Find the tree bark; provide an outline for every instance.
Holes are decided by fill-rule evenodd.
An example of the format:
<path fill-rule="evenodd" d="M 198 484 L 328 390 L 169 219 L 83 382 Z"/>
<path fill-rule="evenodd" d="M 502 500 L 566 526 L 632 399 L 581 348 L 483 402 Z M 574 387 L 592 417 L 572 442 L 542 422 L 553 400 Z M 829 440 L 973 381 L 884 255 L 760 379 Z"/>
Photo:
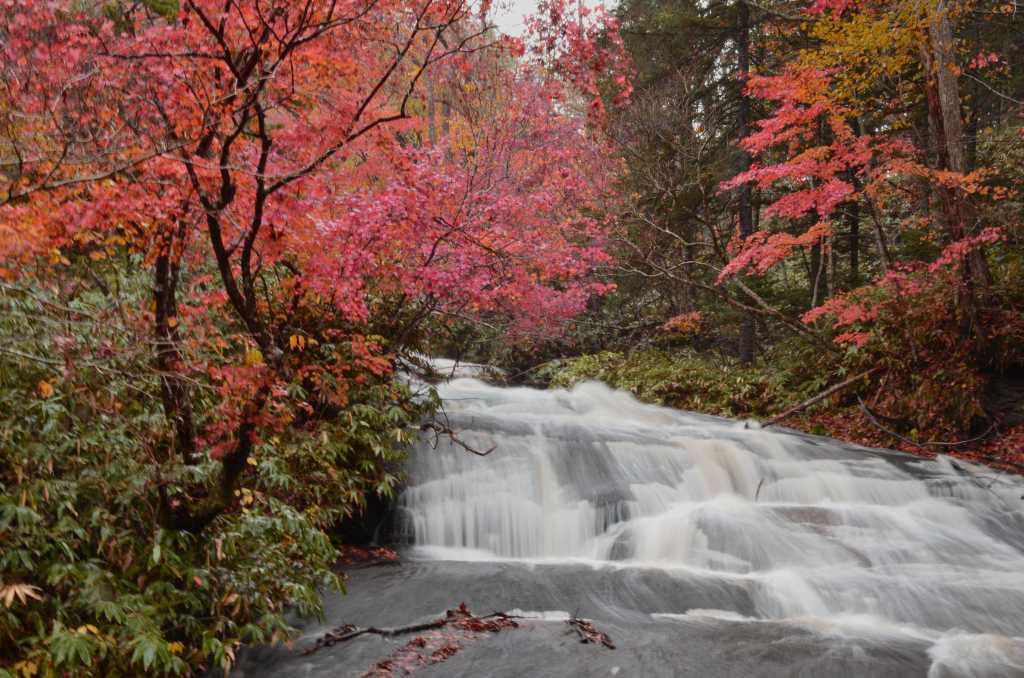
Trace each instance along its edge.
<path fill-rule="evenodd" d="M 822 291 L 823 290 L 825 263 L 823 253 L 823 242 L 819 242 L 811 246 L 810 251 L 809 285 L 810 287 L 810 307 L 814 308 L 824 301 Z"/>
<path fill-rule="evenodd" d="M 169 228 L 163 237 L 154 268 L 155 354 L 155 365 L 160 378 L 161 401 L 165 416 L 171 423 L 174 431 L 172 451 L 180 455 L 184 464 L 193 464 L 196 460 L 196 431 L 188 386 L 180 373 L 182 360 L 178 342 L 179 334 L 177 323 L 176 292 L 180 270 L 179 256 L 175 249 L 183 246 L 185 228 L 182 224 L 177 229 Z"/>
<path fill-rule="evenodd" d="M 847 205 L 845 219 L 848 235 L 849 257 L 849 269 L 848 284 L 850 288 L 857 288 L 860 284 L 859 256 L 860 242 L 860 199 L 854 199 Z M 846 178 L 854 188 L 855 194 L 860 194 L 861 186 L 854 172 L 849 170 Z M 851 128 L 855 135 L 860 136 L 861 128 L 859 119 L 852 119 Z"/>
<path fill-rule="evenodd" d="M 427 80 L 427 106 L 428 128 L 428 137 L 431 148 L 435 147 L 437 143 L 436 112 L 436 105 L 434 79 L 428 73 Z"/>
<path fill-rule="evenodd" d="M 928 44 L 921 47 L 926 75 L 926 93 L 930 128 L 936 153 L 936 168 L 963 174 L 966 168 L 963 141 L 963 128 L 952 31 L 946 0 L 940 0 L 928 25 Z M 962 312 L 961 324 L 965 334 L 976 334 L 978 320 L 977 299 L 977 287 L 986 287 L 989 279 L 988 267 L 982 250 L 978 248 L 969 253 L 967 265 L 963 267 L 958 302 Z M 964 192 L 943 185 L 938 188 L 947 240 L 953 242 L 963 239 L 975 230 L 976 217 Z"/>
<path fill-rule="evenodd" d="M 860 284 L 859 256 L 860 240 L 860 202 L 855 200 L 849 204 L 846 216 L 847 227 L 849 235 L 849 274 L 848 283 L 851 288 L 857 288 Z"/>
<path fill-rule="evenodd" d="M 955 47 L 947 0 L 939 0 L 936 18 L 928 25 L 933 51 L 938 103 L 941 113 L 948 169 L 962 174 L 968 171 L 964 143 L 963 126 L 957 67 L 955 61 Z M 990 274 L 983 250 L 978 247 L 969 253 L 968 262 L 973 284 L 983 292 L 990 284 Z M 955 217 L 961 221 L 961 229 L 965 236 L 976 232 L 977 217 L 971 205 L 962 193 L 955 193 Z"/>
<path fill-rule="evenodd" d="M 737 66 L 742 88 L 740 92 L 737 119 L 737 131 L 740 141 L 750 134 L 750 99 L 745 90 L 746 82 L 750 66 L 749 45 L 750 13 L 748 5 L 742 0 L 737 1 Z M 738 351 L 740 362 L 745 365 L 751 364 L 754 358 L 756 338 L 754 317 L 746 312 L 741 321 Z M 750 184 L 746 181 L 738 188 L 738 217 L 740 236 L 745 240 L 753 231 L 753 222 Z M 742 173 L 750 169 L 751 155 L 740 146 L 739 153 L 738 171 Z"/>
<path fill-rule="evenodd" d="M 884 230 L 873 202 L 868 197 L 867 202 L 868 210 L 872 220 L 873 229 L 880 262 L 882 266 L 883 273 L 888 273 L 892 265 L 891 259 L 886 242 Z"/>

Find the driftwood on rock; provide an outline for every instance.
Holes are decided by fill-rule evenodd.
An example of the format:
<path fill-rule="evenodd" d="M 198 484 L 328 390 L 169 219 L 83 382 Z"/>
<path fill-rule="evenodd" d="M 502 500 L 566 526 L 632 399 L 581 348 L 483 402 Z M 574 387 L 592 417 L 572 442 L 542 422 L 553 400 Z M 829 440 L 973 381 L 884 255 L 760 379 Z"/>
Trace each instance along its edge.
<path fill-rule="evenodd" d="M 368 634 L 386 637 L 392 637 L 423 632 L 451 626 L 462 631 L 474 632 L 496 632 L 509 628 L 518 628 L 518 623 L 514 620 L 522 618 L 502 612 L 496 612 L 483 616 L 474 616 L 463 602 L 457 609 L 447 611 L 445 617 L 422 623 L 399 627 L 382 628 L 376 627 L 360 627 L 350 624 L 345 624 L 326 632 L 315 641 L 313 645 L 302 652 L 303 655 L 309 655 L 321 649 Z"/>
<path fill-rule="evenodd" d="M 309 655 L 321 649 L 365 635 L 370 634 L 388 637 L 421 632 L 442 627 L 447 624 L 447 619 L 438 619 L 426 623 L 394 628 L 359 627 L 349 624 L 345 624 L 328 631 L 318 638 L 311 647 L 302 652 L 303 655 Z"/>
<path fill-rule="evenodd" d="M 881 368 L 875 367 L 832 386 L 818 394 L 810 398 L 774 417 L 765 422 L 764 426 L 772 426 L 789 417 L 823 400 L 828 397 L 869 376 Z"/>
<path fill-rule="evenodd" d="M 363 674 L 361 678 L 385 678 L 398 674 L 407 675 L 427 666 L 443 662 L 461 651 L 465 645 L 490 634 L 521 627 L 517 620 L 531 618 L 498 612 L 476 617 L 463 602 L 456 608 L 447 611 L 443 617 L 421 623 L 398 627 L 363 627 L 347 624 L 334 628 L 317 638 L 313 645 L 303 651 L 302 655 L 310 655 L 322 649 L 368 635 L 374 635 L 387 638 L 410 635 L 414 636 L 403 645 L 394 649 L 387 657 L 377 662 Z M 598 630 L 591 621 L 579 618 L 574 615 L 565 621 L 584 644 L 599 644 L 611 649 L 615 647 L 608 635 Z"/>

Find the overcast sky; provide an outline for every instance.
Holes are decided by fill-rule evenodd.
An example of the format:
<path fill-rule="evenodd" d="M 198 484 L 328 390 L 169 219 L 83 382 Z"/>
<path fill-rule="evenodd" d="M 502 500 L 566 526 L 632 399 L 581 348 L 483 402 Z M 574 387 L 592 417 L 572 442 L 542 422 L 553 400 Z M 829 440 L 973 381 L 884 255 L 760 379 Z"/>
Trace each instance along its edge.
<path fill-rule="evenodd" d="M 496 0 L 492 7 L 492 19 L 500 30 L 508 35 L 521 36 L 524 30 L 524 17 L 536 11 L 537 0 Z"/>
<path fill-rule="evenodd" d="M 535 12 L 537 5 L 537 0 L 494 0 L 492 7 L 492 19 L 501 31 L 511 36 L 521 36 L 524 31 L 525 17 Z M 617 3 L 613 0 L 582 0 L 586 6 L 596 6 L 602 4 L 606 7 L 614 7 Z"/>

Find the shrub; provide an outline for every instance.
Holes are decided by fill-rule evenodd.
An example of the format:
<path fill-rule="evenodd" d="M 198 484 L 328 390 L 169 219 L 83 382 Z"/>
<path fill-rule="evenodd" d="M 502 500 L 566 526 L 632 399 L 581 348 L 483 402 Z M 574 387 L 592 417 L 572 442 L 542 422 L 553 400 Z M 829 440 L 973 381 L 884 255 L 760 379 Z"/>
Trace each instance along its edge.
<path fill-rule="evenodd" d="M 553 386 L 568 387 L 587 379 L 595 379 L 629 391 L 643 401 L 727 417 L 768 417 L 820 390 L 831 373 L 827 364 L 816 371 L 814 366 L 823 362 L 797 343 L 777 345 L 752 368 L 742 367 L 735 359 L 714 353 L 685 349 L 666 351 L 650 349 L 631 353 L 605 352 L 578 357 L 548 368 L 542 374 Z"/>
<path fill-rule="evenodd" d="M 144 308 L 147 291 L 140 280 L 113 266 L 106 269 L 104 285 L 118 289 L 115 295 L 65 279 L 50 277 L 0 287 L 0 676 L 184 675 L 205 666 L 229 667 L 239 643 L 283 640 L 291 634 L 285 610 L 312 615 L 320 612 L 319 590 L 343 585 L 332 569 L 338 552 L 327 534 L 339 521 L 358 512 L 369 494 L 390 495 L 395 489 L 402 445 L 422 408 L 388 377 L 366 373 L 349 385 L 346 408 L 321 416 L 315 435 L 297 423 L 257 443 L 237 492 L 237 502 L 198 534 L 159 528 L 160 492 L 174 486 L 169 502 L 190 500 L 179 493 L 200 493 L 217 480 L 219 463 L 208 458 L 188 466 L 166 449 L 167 429 L 148 343 L 132 321 L 133 309 Z M 197 397 L 199 424 L 216 417 L 212 398 Z M 216 386 L 207 375 L 192 375 L 197 392 L 210 393 Z M 295 383 L 292 395 L 301 400 L 303 386 Z"/>
<path fill-rule="evenodd" d="M 842 361 L 852 373 L 878 367 L 880 374 L 869 405 L 892 425 L 915 437 L 923 431 L 932 439 L 956 439 L 976 429 L 988 416 L 983 406 L 990 373 L 1021 362 L 1021 343 L 1024 338 L 1024 319 L 1019 301 L 1007 296 L 1001 299 L 986 298 L 976 318 L 968 317 L 958 299 L 963 287 L 955 270 L 934 266 L 907 266 L 889 273 L 877 283 L 833 299 L 803 317 L 810 323 L 825 318 L 834 332 L 836 343 L 847 349 Z"/>

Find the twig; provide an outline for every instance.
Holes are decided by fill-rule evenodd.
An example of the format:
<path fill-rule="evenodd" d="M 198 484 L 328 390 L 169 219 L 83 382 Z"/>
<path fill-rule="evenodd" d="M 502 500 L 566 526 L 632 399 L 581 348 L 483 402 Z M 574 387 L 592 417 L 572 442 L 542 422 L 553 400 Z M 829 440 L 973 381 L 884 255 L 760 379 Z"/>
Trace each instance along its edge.
<path fill-rule="evenodd" d="M 835 393 L 878 371 L 881 367 L 875 367 L 830 387 L 816 395 L 772 418 L 767 421 L 763 426 L 772 426 L 794 414 L 807 408 L 821 401 Z"/>
<path fill-rule="evenodd" d="M 963 75 L 980 84 L 999 97 L 1018 105 L 1024 105 L 1024 101 L 1016 99 L 996 89 L 984 81 L 969 73 L 963 73 Z"/>
<path fill-rule="evenodd" d="M 44 357 L 21 352 L 17 350 L 0 347 L 0 352 L 4 353 L 27 360 L 51 366 L 61 366 L 65 363 L 61 361 Z"/>
<path fill-rule="evenodd" d="M 547 360 L 528 368 L 509 377 L 509 380 L 512 381 L 532 372 L 540 369 L 546 366 L 559 361 L 562 358 L 552 358 L 554 359 Z"/>
<path fill-rule="evenodd" d="M 451 442 L 476 455 L 482 457 L 488 455 L 496 449 L 496 445 L 491 447 L 485 451 L 478 450 L 467 443 L 458 438 L 453 429 L 449 425 L 435 421 L 425 422 L 419 427 L 421 431 L 433 430 L 438 438 L 442 434 L 447 435 Z M 435 436 L 435 447 L 436 447 L 437 438 Z"/>

